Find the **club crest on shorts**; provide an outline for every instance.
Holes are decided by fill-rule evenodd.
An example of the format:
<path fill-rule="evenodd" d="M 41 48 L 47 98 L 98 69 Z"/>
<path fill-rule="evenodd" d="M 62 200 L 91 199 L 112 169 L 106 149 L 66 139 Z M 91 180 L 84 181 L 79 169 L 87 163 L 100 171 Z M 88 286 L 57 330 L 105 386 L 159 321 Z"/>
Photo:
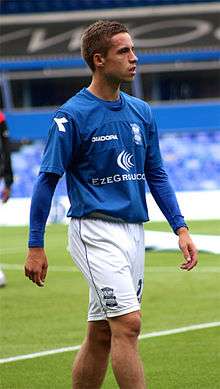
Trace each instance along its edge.
<path fill-rule="evenodd" d="M 144 142 L 142 142 L 142 137 L 141 130 L 138 124 L 134 123 L 130 123 L 131 128 L 133 136 L 133 139 L 136 144 L 140 145 Z"/>
<path fill-rule="evenodd" d="M 107 287 L 101 289 L 103 294 L 104 302 L 105 300 L 105 305 L 108 307 L 113 307 L 118 306 L 118 304 L 116 300 L 116 297 L 113 292 L 115 291 L 111 288 Z"/>

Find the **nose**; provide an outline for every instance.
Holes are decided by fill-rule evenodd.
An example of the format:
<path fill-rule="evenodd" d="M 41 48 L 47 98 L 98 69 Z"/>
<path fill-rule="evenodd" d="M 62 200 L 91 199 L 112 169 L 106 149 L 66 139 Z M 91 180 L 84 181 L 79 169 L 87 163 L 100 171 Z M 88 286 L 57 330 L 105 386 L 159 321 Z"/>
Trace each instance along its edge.
<path fill-rule="evenodd" d="M 132 63 L 137 63 L 138 62 L 138 58 L 133 51 L 132 53 L 131 51 L 131 54 L 129 58 L 129 61 Z"/>

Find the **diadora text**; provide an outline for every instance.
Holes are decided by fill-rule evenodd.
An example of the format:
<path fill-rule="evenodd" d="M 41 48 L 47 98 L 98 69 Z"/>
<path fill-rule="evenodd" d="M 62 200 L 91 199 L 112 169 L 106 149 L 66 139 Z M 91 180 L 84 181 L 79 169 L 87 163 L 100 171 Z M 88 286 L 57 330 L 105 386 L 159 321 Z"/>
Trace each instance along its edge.
<path fill-rule="evenodd" d="M 115 134 L 110 134 L 112 135 L 108 135 L 96 136 L 92 137 L 92 142 L 101 142 L 105 141 L 118 140 L 118 136 Z"/>

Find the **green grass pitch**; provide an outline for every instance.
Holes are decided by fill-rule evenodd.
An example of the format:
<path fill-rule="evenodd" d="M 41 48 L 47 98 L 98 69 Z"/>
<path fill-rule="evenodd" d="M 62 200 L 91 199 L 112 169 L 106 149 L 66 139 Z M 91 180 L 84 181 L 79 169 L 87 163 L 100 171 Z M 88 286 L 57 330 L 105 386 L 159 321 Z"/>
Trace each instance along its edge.
<path fill-rule="evenodd" d="M 86 282 L 74 266 L 66 249 L 66 225 L 53 225 L 47 227 L 46 249 L 50 265 L 45 288 L 39 288 L 26 279 L 21 268 L 25 260 L 28 229 L 24 228 L 6 227 L 0 228 L 1 244 L 0 252 L 2 264 L 18 265 L 5 270 L 8 284 L 5 288 L 0 289 L 1 307 L 1 358 L 8 357 L 81 344 L 86 330 L 88 291 Z M 220 321 L 220 259 L 218 255 L 201 253 L 199 266 L 191 272 L 184 272 L 179 269 L 182 259 L 181 252 L 146 252 L 145 282 L 142 306 L 142 333 L 164 330 L 202 323 Z M 150 389 L 220 389 L 220 327 L 217 327 L 178 334 L 140 340 L 140 351 Z M 66 352 L 60 354 L 50 355 L 29 360 L 1 364 L 1 389 L 71 389 L 71 365 L 76 352 Z M 220 234 L 220 221 L 201 221 L 189 223 L 192 233 Z M 110 365 L 103 387 L 105 389 L 117 389 Z M 166 223 L 151 223 L 146 224 L 146 228 L 165 231 L 169 229 Z"/>

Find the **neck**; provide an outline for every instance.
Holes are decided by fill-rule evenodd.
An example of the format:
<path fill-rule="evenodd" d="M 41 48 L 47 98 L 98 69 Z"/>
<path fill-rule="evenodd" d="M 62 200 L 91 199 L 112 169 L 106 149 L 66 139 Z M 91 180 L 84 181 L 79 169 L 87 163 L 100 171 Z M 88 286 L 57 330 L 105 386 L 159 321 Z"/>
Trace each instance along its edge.
<path fill-rule="evenodd" d="M 88 88 L 89 91 L 97 97 L 102 99 L 105 100 L 114 101 L 118 99 L 119 98 L 120 88 L 120 83 L 118 82 L 114 82 L 111 80 L 107 80 L 99 77 L 93 76 L 92 82 Z"/>

